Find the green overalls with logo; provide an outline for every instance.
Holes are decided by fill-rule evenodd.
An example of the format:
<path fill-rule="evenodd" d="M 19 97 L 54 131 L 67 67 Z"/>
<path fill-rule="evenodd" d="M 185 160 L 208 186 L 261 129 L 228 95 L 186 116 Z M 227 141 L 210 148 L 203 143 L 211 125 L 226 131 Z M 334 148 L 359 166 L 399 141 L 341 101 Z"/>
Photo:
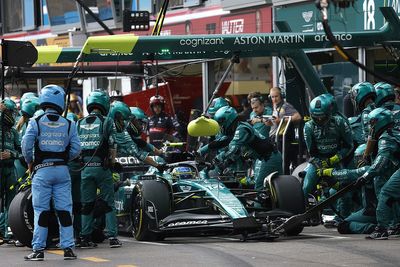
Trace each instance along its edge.
<path fill-rule="evenodd" d="M 5 201 L 3 206 L 4 210 L 0 215 L 0 232 L 3 237 L 8 238 L 7 227 L 8 229 L 8 209 L 10 204 L 16 193 L 15 182 L 16 184 L 16 178 L 15 174 L 14 161 L 19 158 L 21 150 L 21 145 L 19 135 L 17 131 L 13 128 L 7 129 L 3 128 L 0 124 L 0 135 L 3 135 L 2 131 L 4 131 L 4 151 L 8 150 L 11 154 L 11 159 L 1 160 L 0 179 L 0 193 Z M 2 143 L 0 139 L 0 152 L 2 149 Z"/>
<path fill-rule="evenodd" d="M 255 161 L 253 170 L 254 172 L 254 177 L 259 177 L 255 179 L 255 190 L 259 190 L 263 189 L 263 182 L 265 177 L 272 172 L 277 171 L 282 175 L 282 156 L 280 152 L 276 152 L 271 154 L 270 158 L 266 161 L 258 159 Z M 266 125 L 262 122 L 258 122 L 253 125 L 254 129 L 260 133 L 263 137 L 269 138 L 269 134 L 271 127 Z M 263 115 L 272 115 L 273 111 L 270 107 L 265 107 Z M 257 116 L 253 111 L 250 115 L 250 120 Z"/>
<path fill-rule="evenodd" d="M 81 173 L 81 190 L 82 212 L 82 226 L 81 233 L 82 237 L 90 239 L 90 236 L 93 230 L 93 221 L 94 223 L 93 211 L 95 207 L 96 198 L 106 204 L 105 212 L 107 237 L 117 237 L 117 229 L 114 199 L 114 191 L 112 175 L 109 162 L 109 149 L 114 147 L 115 143 L 115 129 L 113 120 L 94 111 L 86 117 L 78 121 L 77 126 L 82 149 L 82 159 L 85 167 Z M 97 189 L 100 189 L 100 194 L 97 196 Z"/>
<path fill-rule="evenodd" d="M 319 181 L 319 179 L 316 173 L 319 163 L 336 155 L 339 157 L 340 161 L 332 166 L 330 166 L 338 169 L 342 168 L 341 164 L 341 160 L 349 156 L 353 148 L 352 132 L 348 122 L 341 116 L 333 116 L 325 125 L 321 126 L 318 125 L 311 120 L 307 122 L 304 127 L 304 137 L 308 152 L 314 161 L 305 168 L 306 174 L 303 185 L 303 190 L 306 201 L 310 193 L 313 193 Z M 351 194 L 348 194 L 337 201 L 337 208 L 343 217 L 350 215 L 352 208 Z"/>
<path fill-rule="evenodd" d="M 273 144 L 269 141 L 268 137 L 264 137 L 247 122 L 240 122 L 235 131 L 233 139 L 229 144 L 226 152 L 219 153 L 216 157 L 218 161 L 223 162 L 228 165 L 239 160 L 242 155 L 255 160 L 260 160 L 259 166 L 257 166 L 257 173 L 255 173 L 255 189 L 262 190 L 264 180 L 268 174 L 276 171 L 281 174 L 282 172 L 282 158 L 280 153 L 275 149 Z"/>

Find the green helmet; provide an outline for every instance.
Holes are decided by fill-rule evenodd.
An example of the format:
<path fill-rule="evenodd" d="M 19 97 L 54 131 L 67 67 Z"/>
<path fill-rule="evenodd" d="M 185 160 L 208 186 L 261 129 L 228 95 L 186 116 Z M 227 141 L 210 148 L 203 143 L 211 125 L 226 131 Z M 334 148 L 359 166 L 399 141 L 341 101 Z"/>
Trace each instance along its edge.
<path fill-rule="evenodd" d="M 362 111 L 365 107 L 365 101 L 368 99 L 372 99 L 374 102 L 376 98 L 376 94 L 374 86 L 371 83 L 367 82 L 361 82 L 363 83 L 358 83 L 352 87 L 350 91 L 350 95 L 354 105 L 359 111 Z"/>
<path fill-rule="evenodd" d="M 38 97 L 37 93 L 31 92 L 26 92 L 28 93 L 24 93 L 21 98 L 20 100 L 20 104 L 22 107 L 22 103 L 23 104 L 25 100 L 32 98 L 36 98 Z"/>
<path fill-rule="evenodd" d="M 68 112 L 66 118 L 72 121 L 76 122 L 78 121 L 78 117 L 75 113 L 71 112 Z"/>
<path fill-rule="evenodd" d="M 21 109 L 22 114 L 28 116 L 29 118 L 33 117 L 34 113 L 39 109 L 39 98 L 37 97 L 32 96 L 32 97 L 27 98 L 22 102 Z"/>
<path fill-rule="evenodd" d="M 4 117 L 4 122 L 5 126 L 11 127 L 14 126 L 15 120 L 18 110 L 17 111 L 17 106 L 15 102 L 9 98 L 5 98 L 2 102 L 2 103 L 5 107 L 5 109 L 2 113 L 2 114 Z"/>
<path fill-rule="evenodd" d="M 326 93 L 321 95 L 319 95 L 323 98 L 324 98 L 331 103 L 332 113 L 333 114 L 337 113 L 338 112 L 338 108 L 337 103 L 335 98 L 332 94 Z"/>
<path fill-rule="evenodd" d="M 225 98 L 219 97 L 213 100 L 209 109 L 208 110 L 208 114 L 212 117 L 214 116 L 219 109 L 225 106 L 229 106 L 229 103 Z"/>
<path fill-rule="evenodd" d="M 135 118 L 143 123 L 147 123 L 148 122 L 148 118 L 146 114 L 145 114 L 143 110 L 137 107 L 130 107 L 130 111 L 133 116 L 135 116 Z"/>
<path fill-rule="evenodd" d="M 326 97 L 322 95 L 316 97 L 311 101 L 309 109 L 310 115 L 312 119 L 316 124 L 321 126 L 326 124 L 330 119 L 332 115 L 332 111 L 333 109 L 331 100 Z"/>
<path fill-rule="evenodd" d="M 100 89 L 96 89 L 90 93 L 86 100 L 86 102 L 87 110 L 90 114 L 95 108 L 100 110 L 101 111 L 103 115 L 107 115 L 110 108 L 110 99 L 108 95 L 105 91 L 103 91 Z"/>
<path fill-rule="evenodd" d="M 370 126 L 372 138 L 378 139 L 381 134 L 387 129 L 393 126 L 394 122 L 393 116 L 391 112 L 391 111 L 388 110 L 384 108 L 376 108 L 368 114 L 368 122 Z"/>
<path fill-rule="evenodd" d="M 124 120 L 128 120 L 132 118 L 132 115 L 128 105 L 123 102 L 119 101 L 115 101 L 111 104 L 109 116 L 113 119 L 115 119 L 119 116 L 122 116 L 123 121 Z"/>
<path fill-rule="evenodd" d="M 109 116 L 113 119 L 118 132 L 122 132 L 126 127 L 130 121 L 132 117 L 133 117 L 129 108 L 124 102 L 118 101 L 114 101 L 111 105 Z"/>
<path fill-rule="evenodd" d="M 377 97 L 376 95 L 375 105 L 376 103 L 377 107 L 379 107 L 383 105 L 386 102 L 395 100 L 395 94 L 394 87 L 388 83 L 380 82 L 374 85 Z"/>
<path fill-rule="evenodd" d="M 236 111 L 233 107 L 228 106 L 224 106 L 219 109 L 215 114 L 214 118 L 218 123 L 222 129 L 222 133 L 226 134 L 238 117 L 238 115 Z"/>

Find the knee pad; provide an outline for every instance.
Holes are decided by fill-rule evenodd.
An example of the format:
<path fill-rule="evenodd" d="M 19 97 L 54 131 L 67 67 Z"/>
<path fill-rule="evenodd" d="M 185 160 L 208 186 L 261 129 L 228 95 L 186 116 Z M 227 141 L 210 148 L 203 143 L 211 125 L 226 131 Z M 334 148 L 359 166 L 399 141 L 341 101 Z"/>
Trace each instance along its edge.
<path fill-rule="evenodd" d="M 100 217 L 109 212 L 112 211 L 112 207 L 109 206 L 107 202 L 102 199 L 97 199 L 95 203 L 95 205 L 93 211 L 93 217 L 96 218 Z"/>
<path fill-rule="evenodd" d="M 337 229 L 340 234 L 351 234 L 350 225 L 350 223 L 346 221 L 342 221 L 338 224 Z"/>
<path fill-rule="evenodd" d="M 95 202 L 88 202 L 90 203 L 85 203 L 82 205 L 81 214 L 85 215 L 89 215 L 93 210 L 94 208 Z"/>
<path fill-rule="evenodd" d="M 82 203 L 80 202 L 73 202 L 73 214 L 76 215 L 80 215 L 82 212 Z"/>
<path fill-rule="evenodd" d="M 61 226 L 66 227 L 71 226 L 72 224 L 72 218 L 70 212 L 63 210 L 57 210 L 57 213 Z"/>
<path fill-rule="evenodd" d="M 51 211 L 49 210 L 45 211 L 42 211 L 39 216 L 38 223 L 38 225 L 42 227 L 46 227 L 47 228 L 49 224 L 49 220 L 51 213 Z"/>

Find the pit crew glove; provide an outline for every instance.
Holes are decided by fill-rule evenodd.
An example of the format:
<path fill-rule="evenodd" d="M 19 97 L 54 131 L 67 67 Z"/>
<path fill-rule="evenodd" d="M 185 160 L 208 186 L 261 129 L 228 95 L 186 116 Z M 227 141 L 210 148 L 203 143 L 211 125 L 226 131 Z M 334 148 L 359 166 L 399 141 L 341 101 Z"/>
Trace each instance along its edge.
<path fill-rule="evenodd" d="M 325 169 L 321 168 L 323 169 L 317 169 L 317 176 L 320 177 L 332 177 L 333 169 L 334 168 L 329 168 Z"/>
<path fill-rule="evenodd" d="M 337 154 L 327 159 L 322 161 L 321 164 L 322 162 L 322 168 L 327 168 L 331 167 L 340 162 L 340 156 Z"/>

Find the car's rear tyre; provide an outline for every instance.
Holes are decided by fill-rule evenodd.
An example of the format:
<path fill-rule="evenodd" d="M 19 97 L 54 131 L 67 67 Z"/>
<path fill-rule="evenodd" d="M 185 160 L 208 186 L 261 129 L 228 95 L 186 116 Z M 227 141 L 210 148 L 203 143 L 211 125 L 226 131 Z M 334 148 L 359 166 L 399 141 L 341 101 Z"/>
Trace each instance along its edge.
<path fill-rule="evenodd" d="M 145 180 L 137 183 L 133 191 L 131 216 L 132 220 L 132 233 L 136 240 L 143 241 L 158 241 L 163 239 L 165 235 L 155 232 L 155 231 L 159 221 L 171 214 L 171 195 L 167 184 L 162 181 L 156 180 Z"/>
<path fill-rule="evenodd" d="M 301 185 L 297 178 L 293 176 L 289 175 L 280 175 L 273 178 L 272 183 L 276 204 L 275 202 L 276 208 L 289 212 L 294 215 L 304 213 L 305 211 L 304 197 Z M 301 233 L 304 227 L 300 225 L 290 230 L 285 233 L 289 236 L 295 236 Z"/>
<path fill-rule="evenodd" d="M 31 248 L 32 237 L 33 239 L 34 219 L 34 214 L 32 204 L 32 198 L 31 189 L 29 188 L 25 190 L 20 192 L 15 196 L 10 205 L 9 210 L 9 225 L 14 236 L 18 241 L 27 246 Z M 48 233 L 49 237 L 57 237 L 59 234 L 59 229 L 58 225 L 57 218 L 53 212 L 49 219 L 49 226 Z"/>

